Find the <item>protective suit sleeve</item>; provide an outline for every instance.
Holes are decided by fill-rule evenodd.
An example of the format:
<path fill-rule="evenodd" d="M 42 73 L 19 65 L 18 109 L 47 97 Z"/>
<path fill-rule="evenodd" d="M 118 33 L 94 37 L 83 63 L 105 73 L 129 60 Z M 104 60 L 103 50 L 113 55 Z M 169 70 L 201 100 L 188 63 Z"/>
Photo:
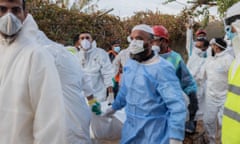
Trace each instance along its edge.
<path fill-rule="evenodd" d="M 64 130 L 65 126 L 65 116 L 63 99 L 60 81 L 58 73 L 52 57 L 47 52 L 40 48 L 39 47 L 37 51 L 33 53 L 31 62 L 31 66 L 29 76 L 29 91 L 31 102 L 32 110 L 33 108 L 34 118 L 33 132 L 34 142 L 32 143 L 40 144 L 44 144 L 48 143 L 55 144 L 65 144 L 65 134 Z"/>
<path fill-rule="evenodd" d="M 209 56 L 206 60 L 206 61 L 202 66 L 199 71 L 197 75 L 195 75 L 195 77 L 196 81 L 200 80 L 204 81 L 202 80 L 206 81 L 207 78 L 206 69 L 207 64 L 210 59 Z"/>
<path fill-rule="evenodd" d="M 196 82 L 193 77 L 190 73 L 183 60 L 181 58 L 181 61 L 180 61 L 176 70 L 176 74 L 180 81 L 181 86 L 183 90 L 186 94 L 187 95 L 189 95 L 191 93 L 196 93 L 197 89 L 197 85 Z"/>
<path fill-rule="evenodd" d="M 92 83 L 91 78 L 90 76 L 84 74 L 82 70 L 81 72 L 83 75 L 82 80 L 81 84 L 82 82 L 82 89 L 85 97 L 92 95 L 94 92 Z"/>
<path fill-rule="evenodd" d="M 108 53 L 107 53 L 104 51 L 102 51 L 102 55 L 100 56 L 102 56 L 101 60 L 100 64 L 101 62 L 101 75 L 102 75 L 105 87 L 108 87 L 113 85 L 112 83 L 112 79 L 114 76 L 114 72 L 112 63 L 111 63 L 109 58 Z"/>
<path fill-rule="evenodd" d="M 228 72 L 233 60 L 234 60 L 234 57 L 233 57 L 229 55 L 227 58 L 226 56 L 226 58 L 223 64 L 222 64 L 225 72 Z"/>
<path fill-rule="evenodd" d="M 127 93 L 127 89 L 125 85 L 124 74 L 123 74 L 121 83 L 122 83 L 119 91 L 113 103 L 112 104 L 113 111 L 114 109 L 115 111 L 120 109 L 124 107 L 126 104 L 126 98 L 125 98 Z"/>
<path fill-rule="evenodd" d="M 186 49 L 189 57 L 190 56 L 192 55 L 193 43 L 193 30 L 188 28 L 187 27 L 186 36 Z"/>
<path fill-rule="evenodd" d="M 157 88 L 158 93 L 159 92 L 163 99 L 164 103 L 165 103 L 169 113 L 168 123 L 169 133 L 169 138 L 172 139 L 181 140 L 181 142 L 184 138 L 184 135 L 186 115 L 186 109 L 185 102 L 184 98 L 182 94 L 182 90 L 180 86 L 179 81 L 175 74 L 175 69 L 173 68 L 166 69 L 165 67 L 164 73 L 167 73 L 166 77 L 166 81 L 164 81 L 164 84 L 159 84 Z"/>

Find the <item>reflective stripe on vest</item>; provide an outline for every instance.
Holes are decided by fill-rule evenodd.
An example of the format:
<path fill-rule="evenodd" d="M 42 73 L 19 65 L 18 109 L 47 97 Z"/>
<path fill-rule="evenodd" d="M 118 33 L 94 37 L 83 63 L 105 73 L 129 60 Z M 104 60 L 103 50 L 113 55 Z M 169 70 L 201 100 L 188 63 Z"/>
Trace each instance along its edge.
<path fill-rule="evenodd" d="M 235 86 L 231 84 L 229 84 L 228 87 L 229 92 L 231 92 L 239 96 L 240 96 L 240 87 Z"/>
<path fill-rule="evenodd" d="M 240 114 L 225 107 L 224 110 L 224 115 L 228 116 L 230 118 L 239 122 L 240 122 Z"/>

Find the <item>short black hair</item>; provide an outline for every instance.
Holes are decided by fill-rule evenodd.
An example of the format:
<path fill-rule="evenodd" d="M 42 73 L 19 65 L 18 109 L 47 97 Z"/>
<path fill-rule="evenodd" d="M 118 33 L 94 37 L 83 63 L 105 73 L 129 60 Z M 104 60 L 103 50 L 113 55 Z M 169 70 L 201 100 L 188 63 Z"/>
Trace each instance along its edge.
<path fill-rule="evenodd" d="M 111 40 L 111 45 L 120 44 L 120 40 L 113 40 L 112 42 Z"/>
<path fill-rule="evenodd" d="M 84 31 L 80 32 L 79 36 L 82 34 L 90 34 L 91 36 L 91 32 L 87 31 Z"/>
<path fill-rule="evenodd" d="M 225 40 L 222 38 L 215 38 L 215 42 L 218 44 L 221 45 L 219 46 L 218 47 L 222 50 L 223 50 L 227 48 L 227 44 Z M 221 47 L 220 46 L 222 46 L 222 47 Z M 223 48 L 222 48 L 223 47 L 225 47 Z"/>

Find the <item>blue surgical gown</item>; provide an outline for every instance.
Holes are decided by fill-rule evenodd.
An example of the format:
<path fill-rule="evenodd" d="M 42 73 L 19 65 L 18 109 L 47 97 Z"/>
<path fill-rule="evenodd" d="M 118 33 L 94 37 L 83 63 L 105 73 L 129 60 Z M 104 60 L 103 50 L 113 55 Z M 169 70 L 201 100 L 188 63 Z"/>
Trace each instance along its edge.
<path fill-rule="evenodd" d="M 122 85 L 118 94 L 112 106 L 113 110 L 118 110 L 125 106 L 126 116 L 126 120 L 123 126 L 122 133 L 121 144 L 168 144 L 170 138 L 180 140 L 184 140 L 184 135 L 186 112 L 186 108 L 184 99 L 182 93 L 178 78 L 176 76 L 174 67 L 167 61 L 159 57 L 159 62 L 152 64 L 142 64 L 130 59 L 125 66 L 122 78 Z"/>
<path fill-rule="evenodd" d="M 196 82 L 193 77 L 190 73 L 184 62 L 182 58 L 179 54 L 172 50 L 171 51 L 167 53 L 161 54 L 159 55 L 174 65 L 176 72 L 177 77 L 179 78 L 180 84 L 182 88 L 186 95 L 188 95 L 192 93 L 196 93 L 197 89 L 197 85 Z"/>

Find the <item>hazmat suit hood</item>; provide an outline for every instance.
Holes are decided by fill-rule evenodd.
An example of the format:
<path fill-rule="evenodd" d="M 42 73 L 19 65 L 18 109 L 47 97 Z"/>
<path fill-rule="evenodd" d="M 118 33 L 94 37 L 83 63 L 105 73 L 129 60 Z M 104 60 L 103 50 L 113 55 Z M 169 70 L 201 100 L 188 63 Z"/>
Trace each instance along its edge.
<path fill-rule="evenodd" d="M 39 27 L 38 29 L 38 26 L 34 20 L 31 14 L 27 14 L 27 15 L 24 21 L 23 22 L 23 27 L 27 27 L 27 31 L 26 29 L 24 33 L 26 34 L 30 34 L 29 38 L 34 38 L 30 36 L 32 35 L 36 35 L 38 31 Z"/>

